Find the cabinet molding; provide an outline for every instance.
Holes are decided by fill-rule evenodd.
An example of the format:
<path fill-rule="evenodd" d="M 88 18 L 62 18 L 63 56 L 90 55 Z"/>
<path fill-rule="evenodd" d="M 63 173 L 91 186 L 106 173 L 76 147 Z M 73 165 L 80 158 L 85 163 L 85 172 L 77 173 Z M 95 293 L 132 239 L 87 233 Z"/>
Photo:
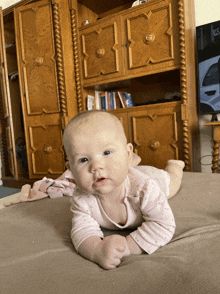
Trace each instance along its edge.
<path fill-rule="evenodd" d="M 185 169 L 186 171 L 190 171 L 192 167 L 191 162 L 191 156 L 189 140 L 189 133 L 188 112 L 188 103 L 187 82 L 186 61 L 186 54 L 185 47 L 186 49 L 185 31 L 184 10 L 184 5 L 183 0 L 178 1 L 179 19 L 179 23 L 180 45 L 180 58 L 181 56 L 180 65 L 180 71 L 181 89 L 182 105 L 181 110 L 183 129 L 183 153 L 185 165 Z"/>
<path fill-rule="evenodd" d="M 55 45 L 56 51 L 57 66 L 58 80 L 59 92 L 60 102 L 62 117 L 62 126 L 63 130 L 64 130 L 68 122 L 67 117 L 67 112 L 66 93 L 65 80 L 64 71 L 63 58 L 63 54 L 61 38 L 60 19 L 59 4 L 54 1 L 52 3 L 53 18 L 54 30 Z"/>
<path fill-rule="evenodd" d="M 5 132 L 0 130 L 0 135 L 2 132 L 2 147 L 8 146 L 3 151 L 3 158 L 5 159 L 5 163 L 8 163 L 9 167 L 8 167 L 13 177 L 17 180 L 18 178 L 18 169 L 16 157 L 15 140 L 14 127 L 14 123 L 12 113 L 12 106 L 9 85 L 8 76 L 8 72 L 7 65 L 8 67 L 6 56 L 6 46 L 4 36 L 4 26 L 2 9 L 0 6 L 0 68 L 1 76 L 0 74 L 1 84 L 1 89 L 2 111 L 3 115 L 1 119 L 1 126 L 4 125 L 5 127 Z"/>
<path fill-rule="evenodd" d="M 76 20 L 76 10 L 72 8 L 70 10 L 71 22 L 71 26 L 73 45 L 74 63 L 75 73 L 75 77 L 76 89 L 77 99 L 78 111 L 82 111 L 83 109 L 83 104 L 81 86 L 80 67 L 78 43 L 78 34 Z"/>

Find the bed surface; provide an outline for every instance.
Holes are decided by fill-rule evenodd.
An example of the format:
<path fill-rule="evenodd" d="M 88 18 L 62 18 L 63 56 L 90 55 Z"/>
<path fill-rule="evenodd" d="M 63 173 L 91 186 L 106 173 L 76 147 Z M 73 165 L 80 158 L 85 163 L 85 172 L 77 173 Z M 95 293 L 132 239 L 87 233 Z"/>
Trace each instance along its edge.
<path fill-rule="evenodd" d="M 157 294 L 184 293 L 220 293 L 220 174 L 184 173 L 181 189 L 175 197 L 169 200 L 172 209 L 175 216 L 177 227 L 173 240 L 168 244 L 151 255 L 127 256 L 117 269 L 107 271 L 78 255 L 74 249 L 70 238 L 71 222 L 72 214 L 69 209 L 70 197 L 65 197 L 54 199 L 47 198 L 42 200 L 14 205 L 0 210 L 0 238 L 1 242 L 0 259 L 0 294 L 23 293 L 63 293 L 85 294 L 130 293 L 152 293 Z"/>

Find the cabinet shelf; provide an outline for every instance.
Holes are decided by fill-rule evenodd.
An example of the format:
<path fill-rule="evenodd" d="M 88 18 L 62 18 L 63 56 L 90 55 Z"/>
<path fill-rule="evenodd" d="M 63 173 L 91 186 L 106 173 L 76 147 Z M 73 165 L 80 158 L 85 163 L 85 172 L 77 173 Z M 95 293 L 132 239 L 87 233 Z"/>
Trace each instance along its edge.
<path fill-rule="evenodd" d="M 86 1 L 82 0 L 78 0 L 78 7 L 82 7 L 88 11 L 91 11 L 99 17 L 104 17 L 107 15 L 111 15 L 116 13 L 119 11 L 124 10 L 131 7 L 134 1 L 126 0 L 119 0 L 103 1 L 99 2 L 101 1 L 92 0 Z M 79 12 L 81 12 L 80 9 Z"/>

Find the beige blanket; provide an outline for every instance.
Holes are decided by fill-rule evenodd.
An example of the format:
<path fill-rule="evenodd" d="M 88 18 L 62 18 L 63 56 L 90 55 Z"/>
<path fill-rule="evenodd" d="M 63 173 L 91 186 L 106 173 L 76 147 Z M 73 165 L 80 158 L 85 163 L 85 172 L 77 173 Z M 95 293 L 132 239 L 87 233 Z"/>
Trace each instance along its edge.
<path fill-rule="evenodd" d="M 216 174 L 185 173 L 181 189 L 176 196 L 169 201 L 175 215 L 177 226 L 173 240 L 168 244 L 151 255 L 127 256 L 117 269 L 107 271 L 78 255 L 73 248 L 70 237 L 71 221 L 72 216 L 69 207 L 70 197 L 51 199 L 47 198 L 34 202 L 23 203 L 0 210 L 0 290 L 1 294 L 21 293 L 86 294 L 130 293 L 147 294 L 184 294 L 188 293 L 197 294 L 220 293 L 220 175 Z"/>

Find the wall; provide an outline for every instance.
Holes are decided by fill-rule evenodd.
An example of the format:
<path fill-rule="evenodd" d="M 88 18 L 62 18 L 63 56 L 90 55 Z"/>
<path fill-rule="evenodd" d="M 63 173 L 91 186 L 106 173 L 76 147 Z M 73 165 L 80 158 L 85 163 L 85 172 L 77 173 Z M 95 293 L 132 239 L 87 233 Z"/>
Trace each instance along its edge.
<path fill-rule="evenodd" d="M 206 122 L 210 122 L 211 120 L 211 115 L 203 115 L 205 116 L 200 116 L 200 130 L 201 152 L 201 156 L 202 172 L 209 173 L 211 173 L 212 149 L 213 144 L 212 141 L 212 134 L 213 130 L 211 126 L 205 127 L 202 125 Z M 195 4 L 196 26 L 199 26 L 208 23 L 220 20 L 219 4 L 219 0 L 194 0 Z M 218 118 L 220 121 L 220 114 Z"/>
<path fill-rule="evenodd" d="M 8 7 L 14 4 L 15 3 L 19 2 L 21 0 L 0 0 L 0 5 L 4 10 L 7 6 Z"/>

